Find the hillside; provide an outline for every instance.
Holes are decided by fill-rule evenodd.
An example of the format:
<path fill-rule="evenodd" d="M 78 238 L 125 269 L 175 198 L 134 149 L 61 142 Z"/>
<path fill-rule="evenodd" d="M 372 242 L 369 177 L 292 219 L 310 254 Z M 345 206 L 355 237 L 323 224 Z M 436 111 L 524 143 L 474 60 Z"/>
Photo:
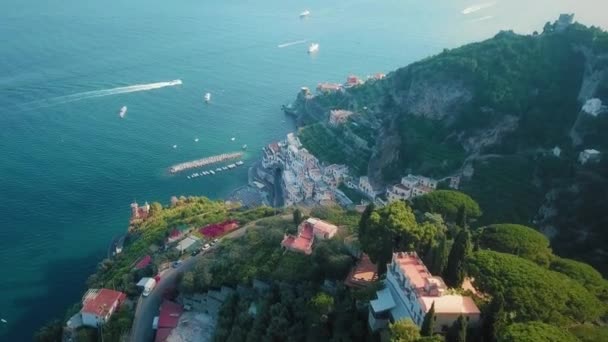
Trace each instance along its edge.
<path fill-rule="evenodd" d="M 384 188 L 410 172 L 435 177 L 462 176 L 461 189 L 471 195 L 485 210 L 478 223 L 511 222 L 536 226 L 552 238 L 553 247 L 561 254 L 590 262 L 607 274 L 606 258 L 608 235 L 603 229 L 608 221 L 608 214 L 600 208 L 608 198 L 608 165 L 607 161 L 582 166 L 576 159 L 583 149 L 607 150 L 608 140 L 601 134 L 608 126 L 608 114 L 604 105 L 590 115 L 581 108 L 590 100 L 608 102 L 608 32 L 574 23 L 566 16 L 553 24 L 548 23 L 541 34 L 519 35 L 505 30 L 489 40 L 449 50 L 392 72 L 384 78 L 334 92 L 308 96 L 301 93 L 289 109 L 300 125 L 299 135 L 304 146 L 324 162 L 348 164 L 357 175 L 368 175 L 376 188 Z M 347 109 L 355 113 L 345 124 L 334 126 L 327 124 L 331 109 Z M 555 147 L 559 148 L 557 155 L 552 152 Z"/>

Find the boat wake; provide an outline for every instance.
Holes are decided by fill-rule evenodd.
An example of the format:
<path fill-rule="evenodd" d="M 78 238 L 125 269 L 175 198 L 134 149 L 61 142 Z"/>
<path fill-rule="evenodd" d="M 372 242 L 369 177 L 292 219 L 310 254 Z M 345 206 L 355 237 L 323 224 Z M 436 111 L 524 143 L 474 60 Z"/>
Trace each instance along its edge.
<path fill-rule="evenodd" d="M 471 23 L 484 21 L 489 20 L 494 18 L 494 16 L 490 15 L 486 16 L 485 16 L 478 18 L 470 20 Z"/>
<path fill-rule="evenodd" d="M 49 107 L 69 103 L 93 98 L 109 96 L 128 93 L 146 91 L 175 86 L 183 84 L 181 80 L 177 79 L 172 81 L 143 84 L 139 84 L 128 86 L 115 88 L 84 92 L 42 100 L 32 102 L 25 104 L 26 109 L 33 109 Z"/>
<path fill-rule="evenodd" d="M 283 48 L 295 45 L 302 44 L 307 42 L 307 40 L 297 40 L 299 41 L 295 41 L 281 44 L 277 45 L 278 48 Z"/>
<path fill-rule="evenodd" d="M 466 15 L 474 13 L 479 11 L 493 6 L 497 4 L 494 2 L 490 2 L 488 3 L 482 3 L 478 4 L 468 7 L 463 10 L 462 9 L 462 14 Z"/>

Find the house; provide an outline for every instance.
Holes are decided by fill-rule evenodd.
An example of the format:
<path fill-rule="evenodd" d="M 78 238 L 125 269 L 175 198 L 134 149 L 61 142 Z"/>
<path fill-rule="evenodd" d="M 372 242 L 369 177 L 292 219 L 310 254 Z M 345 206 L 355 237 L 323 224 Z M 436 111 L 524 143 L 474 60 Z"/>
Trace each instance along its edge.
<path fill-rule="evenodd" d="M 371 198 L 374 198 L 376 195 L 374 190 L 367 176 L 363 176 L 359 178 L 358 189 Z"/>
<path fill-rule="evenodd" d="M 151 261 L 152 263 L 152 258 L 150 255 L 146 255 L 137 262 L 135 266 L 135 269 L 140 270 L 145 268 L 150 265 Z"/>
<path fill-rule="evenodd" d="M 397 184 L 392 186 L 387 189 L 387 197 L 389 202 L 392 202 L 400 200 L 407 200 L 411 198 L 412 196 L 412 189 L 405 186 L 405 185 L 401 184 Z"/>
<path fill-rule="evenodd" d="M 347 78 L 345 85 L 345 87 L 352 87 L 357 86 L 363 84 L 363 81 L 357 76 L 353 75 L 349 75 Z"/>
<path fill-rule="evenodd" d="M 594 162 L 599 161 L 601 154 L 600 152 L 594 149 L 587 149 L 579 153 L 579 155 L 578 159 L 581 164 L 585 164 L 589 162 Z"/>
<path fill-rule="evenodd" d="M 163 300 L 160 307 L 158 319 L 158 326 L 154 342 L 162 342 L 166 341 L 171 334 L 172 330 L 178 325 L 179 319 L 183 312 L 182 306 L 174 302 L 167 300 Z"/>
<path fill-rule="evenodd" d="M 437 188 L 438 181 L 431 178 L 409 174 L 409 175 L 402 178 L 400 184 L 393 185 L 392 187 L 387 188 L 387 198 L 389 202 L 400 200 L 408 200 L 414 197 L 420 196 L 431 192 Z M 454 188 L 458 187 L 460 179 L 453 180 L 453 177 L 450 181 L 450 186 Z"/>
<path fill-rule="evenodd" d="M 316 89 L 318 93 L 331 93 L 336 92 L 342 90 L 342 86 L 341 84 L 333 83 L 319 83 Z"/>
<path fill-rule="evenodd" d="M 291 251 L 302 253 L 309 255 L 312 254 L 312 248 L 315 238 L 323 240 L 330 239 L 334 237 L 338 230 L 337 226 L 316 218 L 308 218 L 299 225 L 298 230 L 298 235 L 296 236 L 285 234 L 280 246 Z"/>
<path fill-rule="evenodd" d="M 376 265 L 372 262 L 367 254 L 363 253 L 360 259 L 357 263 L 352 269 L 345 281 L 345 285 L 352 288 L 363 288 L 368 286 L 378 279 L 378 270 Z"/>
<path fill-rule="evenodd" d="M 141 220 L 144 220 L 148 218 L 150 210 L 150 206 L 147 201 L 141 208 L 135 200 L 131 205 L 131 212 L 130 223 L 132 224 Z"/>
<path fill-rule="evenodd" d="M 332 110 L 330 111 L 329 120 L 329 124 L 332 126 L 337 126 L 343 124 L 347 122 L 348 118 L 354 114 L 352 111 L 344 110 Z"/>
<path fill-rule="evenodd" d="M 199 238 L 195 236 L 191 235 L 181 240 L 176 247 L 176 249 L 182 253 L 192 247 L 199 243 Z"/>
<path fill-rule="evenodd" d="M 80 312 L 83 325 L 96 328 L 105 323 L 110 319 L 112 315 L 120 306 L 126 298 L 125 293 L 103 288 L 101 289 L 89 289 L 83 298 L 83 306 Z"/>
<path fill-rule="evenodd" d="M 368 321 L 370 327 L 373 331 L 386 327 L 388 323 L 408 318 L 420 327 L 425 315 L 434 303 L 436 320 L 435 329 L 438 333 L 448 328 L 460 315 L 464 316 L 471 325 L 478 322 L 480 318 L 480 311 L 472 299 L 466 296 L 448 294 L 446 285 L 440 276 L 432 276 L 415 252 L 399 252 L 393 254 L 392 260 L 388 267 L 385 283 L 385 288 L 377 292 L 377 298 L 370 302 Z"/>

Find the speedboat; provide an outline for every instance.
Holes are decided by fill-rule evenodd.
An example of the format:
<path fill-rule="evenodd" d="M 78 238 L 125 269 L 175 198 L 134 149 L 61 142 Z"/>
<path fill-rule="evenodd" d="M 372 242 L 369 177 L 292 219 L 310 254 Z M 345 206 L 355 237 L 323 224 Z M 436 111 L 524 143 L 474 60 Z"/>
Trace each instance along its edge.
<path fill-rule="evenodd" d="M 232 136 L 231 141 L 235 141 L 236 139 L 237 138 L 233 137 Z"/>
<path fill-rule="evenodd" d="M 119 114 L 120 118 L 124 118 L 125 114 L 126 116 L 127 110 L 127 106 L 122 106 L 119 112 Z"/>
<path fill-rule="evenodd" d="M 244 144 L 242 147 L 243 150 L 246 150 L 248 148 L 247 144 Z"/>
<path fill-rule="evenodd" d="M 299 18 L 304 18 L 310 15 L 310 11 L 308 10 L 303 10 L 305 11 L 301 12 L 299 16 L 301 17 Z"/>
<path fill-rule="evenodd" d="M 244 162 L 242 161 L 237 161 L 235 164 L 238 166 L 240 166 L 244 164 Z"/>
<path fill-rule="evenodd" d="M 195 138 L 194 141 L 194 142 L 198 142 L 199 140 L 199 138 Z"/>
<path fill-rule="evenodd" d="M 213 175 L 215 175 L 215 172 L 212 170 L 210 170 L 209 173 Z"/>
<path fill-rule="evenodd" d="M 218 169 L 217 167 L 215 171 L 217 172 L 221 172 L 222 170 L 221 166 L 220 168 L 219 166 Z"/>
<path fill-rule="evenodd" d="M 313 43 L 309 46 L 308 51 L 309 54 L 317 52 L 319 49 L 319 44 L 317 43 Z"/>
<path fill-rule="evenodd" d="M 228 167 L 224 166 L 225 167 L 222 167 L 223 172 L 224 171 L 228 170 Z"/>
<path fill-rule="evenodd" d="M 177 145 L 174 145 L 172 146 L 174 150 L 175 149 L 177 148 Z"/>
<path fill-rule="evenodd" d="M 205 102 L 208 103 L 211 101 L 211 93 L 205 93 L 204 98 Z"/>

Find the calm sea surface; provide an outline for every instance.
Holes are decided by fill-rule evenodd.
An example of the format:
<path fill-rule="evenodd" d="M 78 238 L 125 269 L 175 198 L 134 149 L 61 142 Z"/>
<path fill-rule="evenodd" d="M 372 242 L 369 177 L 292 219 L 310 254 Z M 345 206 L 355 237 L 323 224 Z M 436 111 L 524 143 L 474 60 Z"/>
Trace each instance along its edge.
<path fill-rule="evenodd" d="M 560 12 L 576 12 L 580 21 L 606 27 L 606 5 L 601 1 L 496 1 L 483 4 L 473 1 L 358 0 L 310 1 L 181 0 L 175 1 L 141 0 L 3 0 L 0 4 L 0 264 L 3 270 L 0 285 L 0 316 L 9 322 L 0 324 L 0 341 L 28 341 L 33 330 L 50 318 L 63 316 L 67 305 L 78 301 L 83 292 L 85 279 L 105 255 L 110 239 L 126 229 L 131 200 L 168 202 L 171 195 L 189 194 L 220 198 L 247 181 L 245 167 L 219 175 L 188 180 L 183 176 L 169 176 L 166 170 L 171 164 L 214 154 L 239 150 L 244 143 L 250 146 L 246 158 L 251 163 L 265 144 L 281 138 L 294 127 L 279 107 L 293 99 L 300 86 L 314 87 L 318 81 L 342 81 L 351 73 L 363 76 L 379 72 L 386 72 L 442 50 L 489 37 L 504 28 L 526 33 L 541 29 L 545 21 L 555 19 Z M 320 43 L 320 53 L 310 57 L 306 52 L 308 43 Z M 205 92 L 212 92 L 212 103 L 206 106 L 201 99 Z M 129 109 L 125 119 L 118 118 L 118 110 L 125 104 Z M 164 82 L 181 79 L 182 85 L 162 87 Z M 298 14 L 308 8 L 313 14 L 301 21 Z"/>

